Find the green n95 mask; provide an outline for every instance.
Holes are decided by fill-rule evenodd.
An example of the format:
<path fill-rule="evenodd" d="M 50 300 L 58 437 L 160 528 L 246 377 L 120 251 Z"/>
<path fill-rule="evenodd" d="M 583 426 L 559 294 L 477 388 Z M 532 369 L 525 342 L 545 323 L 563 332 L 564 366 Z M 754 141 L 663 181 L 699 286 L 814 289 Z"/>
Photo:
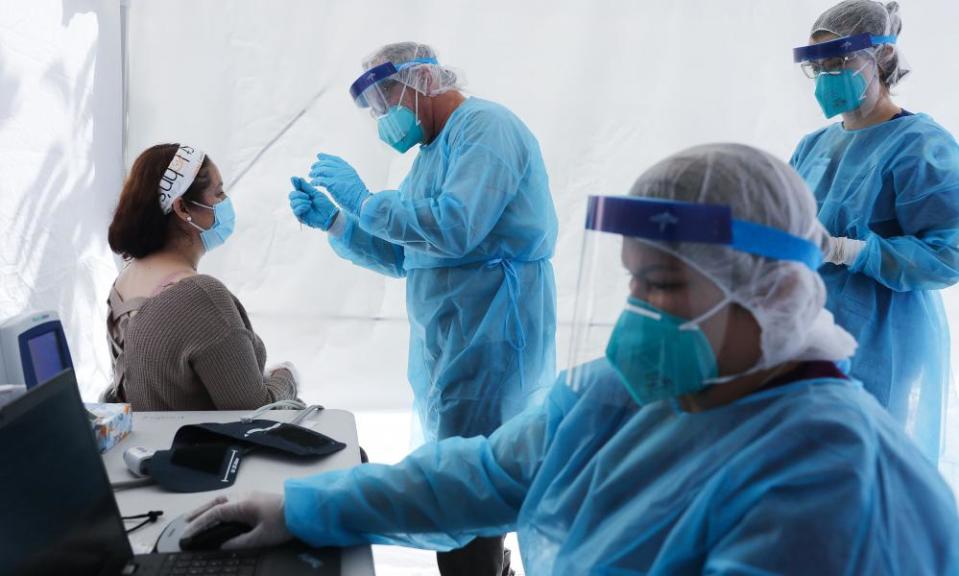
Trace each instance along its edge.
<path fill-rule="evenodd" d="M 716 357 L 708 340 L 696 322 L 684 320 L 656 308 L 640 300 L 630 297 L 613 330 L 606 351 L 607 358 L 637 403 L 644 404 L 699 391 L 707 385 L 708 381 L 717 377 L 717 364 Z"/>

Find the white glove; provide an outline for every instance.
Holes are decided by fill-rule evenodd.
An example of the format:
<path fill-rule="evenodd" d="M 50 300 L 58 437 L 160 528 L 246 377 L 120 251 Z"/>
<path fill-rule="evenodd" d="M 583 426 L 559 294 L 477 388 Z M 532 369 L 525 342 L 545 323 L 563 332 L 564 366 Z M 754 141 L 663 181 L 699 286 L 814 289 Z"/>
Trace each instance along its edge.
<path fill-rule="evenodd" d="M 221 547 L 222 550 L 231 550 L 274 546 L 290 540 L 294 537 L 288 530 L 285 523 L 283 496 L 277 494 L 254 492 L 242 498 L 220 496 L 191 512 L 187 517 L 189 524 L 181 537 L 189 537 L 213 525 L 230 521 L 240 522 L 253 527 L 251 531 L 226 541 Z"/>
<path fill-rule="evenodd" d="M 865 241 L 844 237 L 829 237 L 828 244 L 824 256 L 825 261 L 832 264 L 849 266 L 855 261 L 865 246 Z"/>
<path fill-rule="evenodd" d="M 284 361 L 267 367 L 265 369 L 265 375 L 268 377 L 272 376 L 273 372 L 279 369 L 285 369 L 290 372 L 296 385 L 300 383 L 300 375 L 294 364 L 288 361 Z"/>

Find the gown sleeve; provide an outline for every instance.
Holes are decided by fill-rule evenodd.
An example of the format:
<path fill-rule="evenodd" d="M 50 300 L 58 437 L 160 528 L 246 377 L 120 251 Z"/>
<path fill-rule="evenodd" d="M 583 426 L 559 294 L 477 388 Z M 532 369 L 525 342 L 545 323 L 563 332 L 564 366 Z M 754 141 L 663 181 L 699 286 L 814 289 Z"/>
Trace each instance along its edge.
<path fill-rule="evenodd" d="M 959 281 L 959 147 L 953 139 L 931 133 L 924 138 L 915 137 L 899 155 L 891 167 L 893 188 L 896 192 L 895 211 L 903 233 L 892 237 L 883 237 L 871 233 L 864 239 L 866 243 L 863 250 L 849 269 L 853 272 L 861 272 L 894 291 L 929 290 L 946 288 Z"/>
<path fill-rule="evenodd" d="M 363 543 L 394 544 L 437 550 L 460 548 L 477 536 L 495 536 L 514 530 L 520 508 L 552 442 L 557 425 L 565 416 L 571 393 L 565 384 L 557 383 L 547 401 L 514 417 L 489 437 L 451 438 L 425 445 L 395 465 L 369 464 L 306 478 L 288 480 L 285 485 L 285 513 L 287 526 L 294 535 L 313 546 L 349 546 Z"/>

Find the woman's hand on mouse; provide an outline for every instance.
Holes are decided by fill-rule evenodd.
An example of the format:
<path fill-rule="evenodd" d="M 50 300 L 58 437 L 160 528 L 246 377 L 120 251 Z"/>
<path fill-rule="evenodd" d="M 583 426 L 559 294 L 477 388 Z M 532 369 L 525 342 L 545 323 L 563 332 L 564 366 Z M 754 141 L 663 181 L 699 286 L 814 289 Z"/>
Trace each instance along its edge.
<path fill-rule="evenodd" d="M 252 530 L 225 542 L 220 549 L 229 550 L 275 546 L 294 538 L 286 526 L 284 514 L 284 500 L 282 495 L 258 492 L 242 496 L 220 496 L 191 512 L 187 517 L 189 524 L 183 534 L 184 538 L 194 535 L 216 524 L 233 521 L 249 525 Z"/>

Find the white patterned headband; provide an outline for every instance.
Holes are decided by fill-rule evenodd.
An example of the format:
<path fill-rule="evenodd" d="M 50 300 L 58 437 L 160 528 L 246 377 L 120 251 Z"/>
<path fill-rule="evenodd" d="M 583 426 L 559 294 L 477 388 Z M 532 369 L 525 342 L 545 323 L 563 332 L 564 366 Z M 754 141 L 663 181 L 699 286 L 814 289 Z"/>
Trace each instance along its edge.
<path fill-rule="evenodd" d="M 194 147 L 181 145 L 161 178 L 159 185 L 159 200 L 163 214 L 169 214 L 172 210 L 174 200 L 182 196 L 192 184 L 205 158 L 205 153 Z"/>

